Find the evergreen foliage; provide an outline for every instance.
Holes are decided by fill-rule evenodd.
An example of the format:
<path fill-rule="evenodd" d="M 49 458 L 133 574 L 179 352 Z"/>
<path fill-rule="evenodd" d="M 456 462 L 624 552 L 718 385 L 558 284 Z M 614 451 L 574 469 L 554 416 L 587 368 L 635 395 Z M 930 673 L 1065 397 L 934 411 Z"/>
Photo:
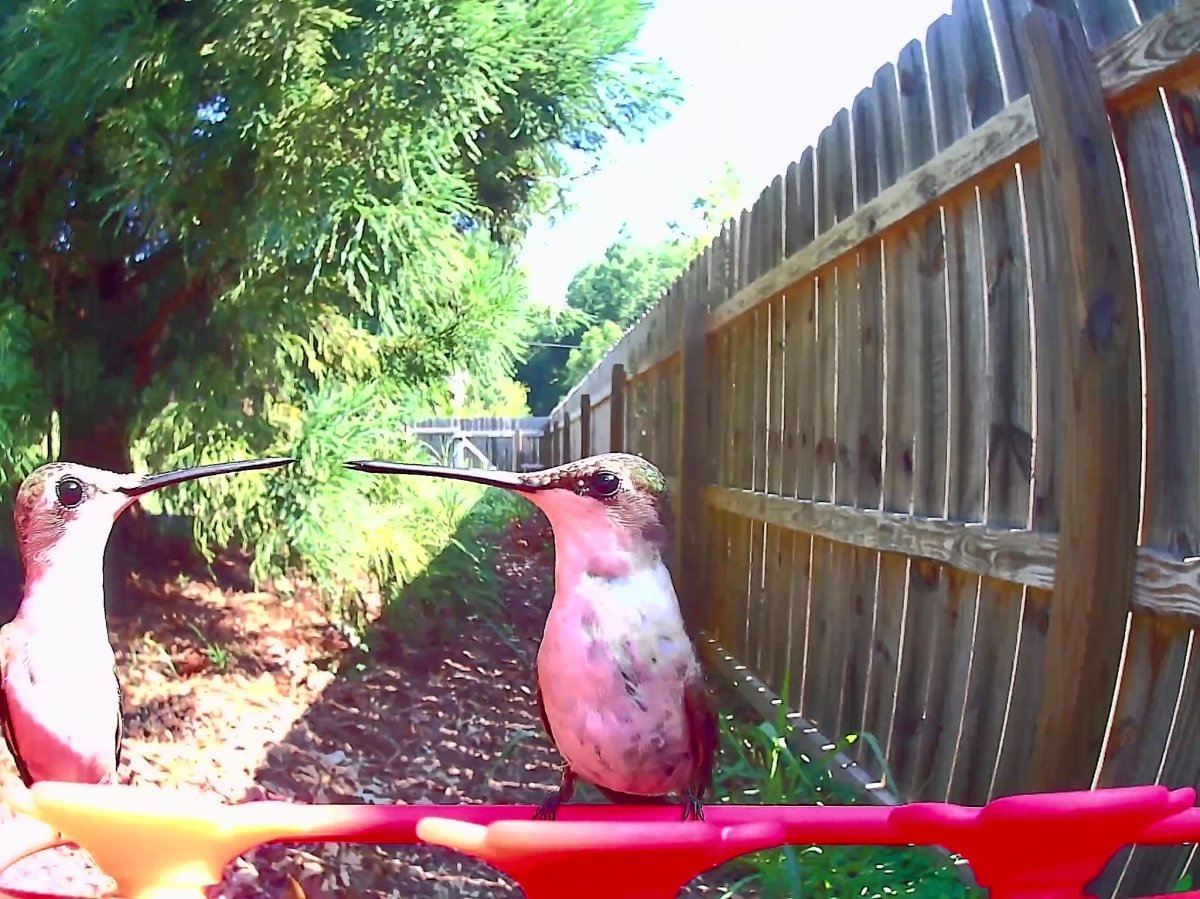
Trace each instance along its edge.
<path fill-rule="evenodd" d="M 585 265 L 574 276 L 566 292 L 566 308 L 552 321 L 543 323 L 539 336 L 542 342 L 570 345 L 539 347 L 518 370 L 518 377 L 529 389 L 529 403 L 535 414 L 547 415 L 560 398 L 596 365 L 629 328 L 660 300 L 669 288 L 720 231 L 725 222 L 737 212 L 742 183 L 734 167 L 729 163 L 692 206 L 693 221 L 686 223 L 671 222 L 666 239 L 654 244 L 638 245 L 624 225 L 601 259 Z"/>
<path fill-rule="evenodd" d="M 451 377 L 469 375 L 471 403 L 520 403 L 510 376 L 538 322 L 514 258 L 530 219 L 557 204 L 568 151 L 596 152 L 613 133 L 636 133 L 659 119 L 674 93 L 669 76 L 630 50 L 647 9 L 639 0 L 379 0 L 332 3 L 319 0 L 41 0 L 0 5 L 0 475 L 10 489 L 49 454 L 112 469 L 165 467 L 272 453 L 296 454 L 301 462 L 284 476 L 211 479 L 162 494 L 163 509 L 195 514 L 195 536 L 202 547 L 241 543 L 258 548 L 260 576 L 299 564 L 329 582 L 363 565 L 385 578 L 404 574 L 422 553 L 399 536 L 406 503 L 426 487 L 343 472 L 344 458 L 417 454 L 402 428 L 416 417 L 449 412 Z"/>

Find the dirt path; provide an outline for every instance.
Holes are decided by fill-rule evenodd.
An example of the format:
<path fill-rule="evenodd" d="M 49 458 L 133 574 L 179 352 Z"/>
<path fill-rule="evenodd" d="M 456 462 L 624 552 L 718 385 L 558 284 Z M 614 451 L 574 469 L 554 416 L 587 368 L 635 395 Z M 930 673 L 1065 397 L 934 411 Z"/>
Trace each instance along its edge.
<path fill-rule="evenodd" d="M 122 774 L 128 783 L 215 793 L 231 801 L 269 797 L 304 802 L 523 803 L 540 801 L 556 784 L 558 759 L 543 735 L 532 694 L 533 663 L 550 596 L 549 554 L 529 554 L 549 536 L 540 516 L 515 525 L 505 534 L 497 561 L 502 601 L 459 617 L 453 638 L 439 642 L 428 635 L 387 641 L 387 647 L 360 658 L 325 620 L 314 594 L 302 590 L 292 597 L 219 588 L 206 581 L 132 582 L 142 613 L 112 617 L 110 628 L 126 692 L 126 734 Z M 213 899 L 294 896 L 293 878 L 308 897 L 516 897 L 521 892 L 492 868 L 448 851 L 411 847 L 313 845 L 263 847 L 233 862 Z M 113 886 L 80 852 L 63 848 L 31 857 L 0 876 L 0 886 L 75 896 L 96 896 Z M 17 776 L 8 755 L 0 750 L 0 782 Z M 684 895 L 716 895 L 711 885 L 694 884 Z"/>

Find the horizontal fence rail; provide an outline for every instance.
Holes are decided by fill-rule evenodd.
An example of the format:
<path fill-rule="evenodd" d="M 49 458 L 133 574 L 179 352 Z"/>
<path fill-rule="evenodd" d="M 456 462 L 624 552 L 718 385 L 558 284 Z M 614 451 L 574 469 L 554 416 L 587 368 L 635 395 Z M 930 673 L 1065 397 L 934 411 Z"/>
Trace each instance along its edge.
<path fill-rule="evenodd" d="M 839 772 L 883 802 L 931 799 L 977 804 L 1017 792 L 1136 784 L 1195 785 L 1200 777 L 1200 664 L 1193 651 L 1200 614 L 1200 255 L 1196 208 L 1200 187 L 1200 10 L 1195 2 L 1080 0 L 1036 7 L 1025 0 L 955 0 L 951 10 L 902 51 L 691 265 L 659 301 L 550 413 L 540 453 L 545 465 L 613 449 L 638 453 L 660 465 L 670 484 L 679 526 L 676 573 L 685 612 L 713 666 L 760 704 L 764 694 L 787 704 L 813 751 L 851 733 L 872 733 L 894 778 L 860 739 L 837 763 Z M 1091 888 L 1098 897 L 1164 892 L 1190 863 L 1192 847 L 1128 847 Z"/>

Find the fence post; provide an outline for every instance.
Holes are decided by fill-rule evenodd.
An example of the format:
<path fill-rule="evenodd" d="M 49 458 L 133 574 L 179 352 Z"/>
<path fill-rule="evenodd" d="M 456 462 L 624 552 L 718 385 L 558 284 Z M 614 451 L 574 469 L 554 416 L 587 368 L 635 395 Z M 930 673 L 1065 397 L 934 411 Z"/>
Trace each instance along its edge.
<path fill-rule="evenodd" d="M 614 363 L 611 369 L 609 451 L 614 452 L 625 452 L 626 447 L 625 434 L 625 423 L 626 373 L 624 363 Z"/>
<path fill-rule="evenodd" d="M 1042 791 L 1088 788 L 1100 752 L 1117 675 L 1134 576 L 1139 515 L 1141 404 L 1140 347 L 1132 248 L 1127 227 L 1122 184 L 1099 79 L 1078 16 L 1063 16 L 1035 4 L 1022 21 L 1021 43 L 1042 152 L 1055 277 L 1060 297 L 1061 394 L 1063 398 L 1060 544 L 1047 635 L 1047 651 L 1027 789 Z"/>
<path fill-rule="evenodd" d="M 568 408 L 564 405 L 562 412 L 561 453 L 559 464 L 562 464 L 572 459 L 570 435 L 570 418 Z"/>
<path fill-rule="evenodd" d="M 547 418 L 544 424 L 543 431 L 539 439 L 538 453 L 539 455 L 539 462 L 542 468 L 552 467 L 553 418 Z"/>
<path fill-rule="evenodd" d="M 581 434 L 579 455 L 581 459 L 592 455 L 591 425 L 592 413 L 590 393 L 582 393 L 580 400 L 580 416 Z"/>
<path fill-rule="evenodd" d="M 522 433 L 520 421 L 519 419 L 514 427 L 511 440 L 512 448 L 512 471 L 519 472 L 523 470 L 522 455 L 523 450 L 522 441 Z"/>
<path fill-rule="evenodd" d="M 680 519 L 677 534 L 677 563 L 683 613 L 692 631 L 703 624 L 702 613 L 709 592 L 706 588 L 707 459 L 709 427 L 708 414 L 707 331 L 708 311 L 707 294 L 700 283 L 704 267 L 694 264 L 684 283 L 683 311 L 680 339 L 680 367 L 681 414 L 679 424 L 679 457 L 678 504 Z"/>

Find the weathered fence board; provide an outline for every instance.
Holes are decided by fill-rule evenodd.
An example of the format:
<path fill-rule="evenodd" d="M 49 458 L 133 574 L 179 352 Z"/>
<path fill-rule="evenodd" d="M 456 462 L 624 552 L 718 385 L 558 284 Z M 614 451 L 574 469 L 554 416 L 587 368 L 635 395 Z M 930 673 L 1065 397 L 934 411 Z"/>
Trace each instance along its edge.
<path fill-rule="evenodd" d="M 478 467 L 486 463 L 503 470 L 520 471 L 542 466 L 542 444 L 547 423 L 547 417 L 506 418 L 502 417 L 480 417 L 476 418 L 435 418 L 419 421 L 409 426 L 408 433 L 424 444 L 432 460 L 453 465 Z M 472 447 L 463 446 L 468 440 Z"/>
<path fill-rule="evenodd" d="M 1200 623 L 1200 242 L 1195 213 L 1200 180 L 1200 8 L 1151 0 L 1078 0 L 1080 25 L 1030 0 L 956 0 L 920 41 L 909 44 L 742 214 L 729 221 L 705 253 L 553 412 L 549 444 L 578 453 L 581 396 L 588 395 L 591 450 L 622 447 L 654 458 L 684 497 L 681 573 L 689 622 L 720 644 L 713 658 L 743 686 L 780 693 L 817 746 L 855 732 L 871 732 L 884 748 L 898 798 L 977 803 L 1022 790 L 1132 783 L 1195 784 L 1200 778 L 1200 682 L 1194 639 Z M 1106 896 L 1166 891 L 1188 860 L 1189 848 L 1136 849 L 1114 858 L 1095 891 Z M 837 773 L 865 787 L 884 773 L 860 742 Z M 688 331 L 685 309 L 703 303 Z"/>

